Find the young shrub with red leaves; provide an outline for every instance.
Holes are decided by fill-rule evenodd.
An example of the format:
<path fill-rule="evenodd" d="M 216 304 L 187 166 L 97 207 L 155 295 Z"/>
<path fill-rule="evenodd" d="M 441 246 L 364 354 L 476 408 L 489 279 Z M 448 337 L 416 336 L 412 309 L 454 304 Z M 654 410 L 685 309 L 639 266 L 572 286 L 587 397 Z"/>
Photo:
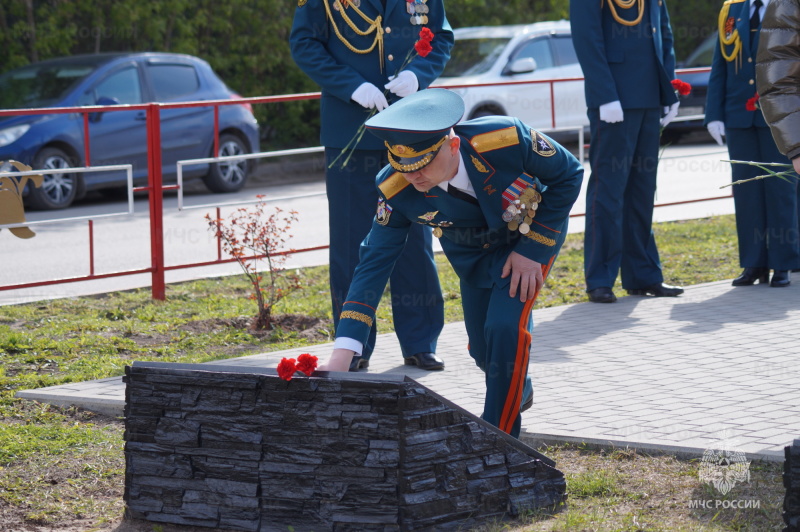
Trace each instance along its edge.
<path fill-rule="evenodd" d="M 258 195 L 259 200 L 255 205 L 236 209 L 229 217 L 216 219 L 209 215 L 205 216 L 210 229 L 221 242 L 225 252 L 235 259 L 252 284 L 253 290 L 251 298 L 257 302 L 257 313 L 252 326 L 254 330 L 268 330 L 272 328 L 272 310 L 277 303 L 293 291 L 301 287 L 299 277 L 287 273 L 282 267 L 292 251 L 284 249 L 287 241 L 292 235 L 288 232 L 293 222 L 297 221 L 297 212 L 292 210 L 285 214 L 283 210 L 277 207 L 268 215 L 264 196 Z M 262 260 L 266 262 L 264 270 L 259 267 Z"/>

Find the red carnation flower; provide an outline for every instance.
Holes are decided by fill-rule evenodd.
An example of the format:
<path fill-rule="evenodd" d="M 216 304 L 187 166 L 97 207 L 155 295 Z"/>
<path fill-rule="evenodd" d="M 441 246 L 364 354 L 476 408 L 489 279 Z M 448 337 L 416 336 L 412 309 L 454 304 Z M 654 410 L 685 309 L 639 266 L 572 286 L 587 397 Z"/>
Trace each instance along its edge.
<path fill-rule="evenodd" d="M 277 367 L 277 373 L 283 380 L 290 381 L 297 368 L 295 359 L 291 358 L 283 358 Z"/>
<path fill-rule="evenodd" d="M 420 30 L 419 36 L 420 40 L 430 42 L 433 40 L 434 36 L 433 32 L 429 29 L 429 28 L 425 27 Z"/>
<path fill-rule="evenodd" d="M 419 56 L 424 58 L 432 51 L 432 47 L 429 41 L 420 40 L 415 43 L 414 47 Z"/>
<path fill-rule="evenodd" d="M 671 83 L 673 88 L 681 95 L 687 95 L 691 92 L 692 88 L 691 84 L 690 84 L 679 79 L 675 79 L 671 81 Z"/>
<path fill-rule="evenodd" d="M 746 110 L 751 111 L 755 111 L 760 108 L 758 102 L 759 98 L 759 94 L 757 92 L 753 97 L 749 98 L 746 103 Z"/>
<path fill-rule="evenodd" d="M 296 369 L 309 376 L 314 372 L 317 366 L 318 358 L 307 353 L 299 355 L 297 362 Z"/>

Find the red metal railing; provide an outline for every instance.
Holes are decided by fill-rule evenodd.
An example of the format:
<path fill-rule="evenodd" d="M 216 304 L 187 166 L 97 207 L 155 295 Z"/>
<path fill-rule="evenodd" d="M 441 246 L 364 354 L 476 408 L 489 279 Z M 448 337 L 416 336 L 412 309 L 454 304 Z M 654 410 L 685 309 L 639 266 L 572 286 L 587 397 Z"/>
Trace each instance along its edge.
<path fill-rule="evenodd" d="M 161 110 L 195 107 L 212 107 L 214 112 L 214 153 L 219 153 L 219 107 L 227 105 L 264 104 L 319 99 L 320 93 L 310 93 L 210 101 L 173 103 L 153 103 L 133 105 L 99 106 L 10 110 L 0 110 L 0 116 L 41 115 L 77 113 L 82 115 L 83 123 L 85 168 L 75 170 L 94 171 L 98 168 L 89 168 L 91 158 L 89 127 L 89 114 L 97 112 L 113 112 L 143 110 L 146 114 L 148 165 L 148 185 L 143 187 L 129 187 L 129 214 L 132 214 L 132 191 L 148 192 L 151 264 L 148 268 L 96 274 L 94 264 L 94 227 L 92 218 L 88 220 L 89 246 L 89 275 L 0 286 L 0 291 L 52 285 L 146 273 L 151 273 L 152 298 L 165 300 L 165 272 L 170 270 L 215 265 L 236 262 L 233 258 L 224 259 L 218 242 L 217 260 L 166 266 L 164 253 L 163 190 L 180 190 L 182 184 L 163 186 L 162 174 L 161 127 Z M 556 128 L 555 83 L 582 81 L 583 77 L 558 79 L 533 81 L 519 81 L 466 85 L 446 85 L 451 89 L 502 85 L 549 84 L 551 103 L 551 126 Z M 731 196 L 712 197 L 655 205 L 662 206 L 725 199 Z M 50 222 L 30 222 L 22 224 L 0 225 L 0 229 L 41 224 Z M 326 249 L 327 245 L 291 250 L 296 253 Z M 709 69 L 687 69 L 681 72 L 702 72 Z M 259 155 L 252 154 L 246 158 L 259 156 L 270 157 L 272 153 L 263 153 Z M 208 160 L 236 159 L 237 157 L 209 158 Z"/>

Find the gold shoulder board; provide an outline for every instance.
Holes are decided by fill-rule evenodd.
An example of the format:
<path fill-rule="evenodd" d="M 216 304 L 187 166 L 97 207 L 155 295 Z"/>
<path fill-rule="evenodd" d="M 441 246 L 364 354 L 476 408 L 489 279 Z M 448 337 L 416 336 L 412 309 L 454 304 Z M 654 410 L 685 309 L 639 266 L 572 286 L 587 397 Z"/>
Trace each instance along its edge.
<path fill-rule="evenodd" d="M 472 138 L 470 142 L 473 147 L 477 152 L 481 153 L 511 146 L 519 144 L 519 140 L 516 126 L 511 127 L 480 134 Z"/>
<path fill-rule="evenodd" d="M 395 172 L 381 183 L 378 187 L 387 200 L 390 199 L 410 184 L 403 176 L 400 172 Z"/>

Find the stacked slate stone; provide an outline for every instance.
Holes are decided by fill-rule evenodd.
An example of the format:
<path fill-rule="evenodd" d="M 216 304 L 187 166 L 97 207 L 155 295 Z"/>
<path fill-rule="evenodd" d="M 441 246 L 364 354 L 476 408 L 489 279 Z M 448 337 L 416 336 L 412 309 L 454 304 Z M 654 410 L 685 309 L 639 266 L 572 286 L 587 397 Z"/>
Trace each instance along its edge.
<path fill-rule="evenodd" d="M 126 370 L 126 470 L 125 497 L 127 517 L 157 522 L 246 531 L 284 531 L 291 527 L 298 531 L 462 529 L 486 519 L 516 514 L 525 509 L 556 508 L 566 498 L 564 477 L 551 460 L 402 375 L 334 373 L 283 381 L 270 369 L 137 362 Z"/>
<path fill-rule="evenodd" d="M 783 532 L 800 532 L 800 439 L 795 439 L 792 446 L 785 447 L 785 458 L 783 479 L 786 490 L 784 505 L 783 519 L 787 526 Z"/>

